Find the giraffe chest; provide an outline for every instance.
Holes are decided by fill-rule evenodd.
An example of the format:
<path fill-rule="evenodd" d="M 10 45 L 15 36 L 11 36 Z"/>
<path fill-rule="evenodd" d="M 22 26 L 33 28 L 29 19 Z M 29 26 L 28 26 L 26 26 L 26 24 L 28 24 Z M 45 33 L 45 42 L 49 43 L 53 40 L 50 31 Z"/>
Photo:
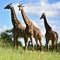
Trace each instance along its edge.
<path fill-rule="evenodd" d="M 49 40 L 55 40 L 55 35 L 53 31 L 48 31 L 47 33 L 46 31 L 45 37 Z"/>

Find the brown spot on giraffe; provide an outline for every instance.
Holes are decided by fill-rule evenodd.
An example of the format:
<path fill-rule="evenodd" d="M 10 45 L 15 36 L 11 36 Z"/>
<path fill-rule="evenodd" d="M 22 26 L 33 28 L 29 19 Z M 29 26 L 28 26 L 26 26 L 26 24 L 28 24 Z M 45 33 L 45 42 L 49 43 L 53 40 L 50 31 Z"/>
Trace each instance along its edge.
<path fill-rule="evenodd" d="M 54 49 L 54 43 L 56 43 L 56 50 L 57 48 L 58 36 L 57 32 L 53 31 L 51 27 L 49 25 L 47 21 L 46 16 L 43 12 L 40 18 L 41 20 L 43 17 L 44 21 L 44 24 L 46 31 L 45 35 L 46 41 L 47 50 L 49 50 L 48 44 L 51 39 L 52 42 L 52 52 Z"/>

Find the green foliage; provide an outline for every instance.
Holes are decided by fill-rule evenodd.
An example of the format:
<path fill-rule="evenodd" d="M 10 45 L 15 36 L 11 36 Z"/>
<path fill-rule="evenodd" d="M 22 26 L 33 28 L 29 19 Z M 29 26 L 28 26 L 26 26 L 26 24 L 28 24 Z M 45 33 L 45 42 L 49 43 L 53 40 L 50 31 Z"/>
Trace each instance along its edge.
<path fill-rule="evenodd" d="M 6 33 L 7 32 L 2 32 L 1 35 L 0 42 L 0 46 L 3 47 L 7 47 L 12 45 L 12 41 L 11 36 Z"/>
<path fill-rule="evenodd" d="M 9 36 L 6 32 L 2 32 L 1 34 L 1 38 L 6 40 L 8 40 L 6 41 L 11 40 L 10 35 Z"/>
<path fill-rule="evenodd" d="M 12 29 L 6 30 L 7 33 L 12 33 L 13 31 L 13 27 Z"/>
<path fill-rule="evenodd" d="M 0 42 L 0 46 L 3 47 L 8 47 L 13 45 L 12 36 L 6 32 L 2 32 L 1 35 Z M 19 40 L 18 42 L 18 45 L 21 46 L 22 46 L 22 44 Z"/>

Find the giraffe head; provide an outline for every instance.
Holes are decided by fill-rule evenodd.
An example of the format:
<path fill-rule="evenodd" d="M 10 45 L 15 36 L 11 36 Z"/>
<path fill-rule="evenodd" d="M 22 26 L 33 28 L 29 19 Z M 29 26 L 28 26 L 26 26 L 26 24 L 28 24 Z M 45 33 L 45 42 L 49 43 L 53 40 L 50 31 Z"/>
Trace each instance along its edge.
<path fill-rule="evenodd" d="M 24 8 L 22 7 L 26 7 L 22 5 L 24 4 L 20 4 L 18 6 L 20 11 L 21 10 Z"/>
<path fill-rule="evenodd" d="M 11 7 L 12 3 L 11 3 L 7 5 L 4 9 L 11 9 Z"/>
<path fill-rule="evenodd" d="M 40 19 L 45 18 L 45 13 L 42 13 L 41 17 L 40 18 Z"/>

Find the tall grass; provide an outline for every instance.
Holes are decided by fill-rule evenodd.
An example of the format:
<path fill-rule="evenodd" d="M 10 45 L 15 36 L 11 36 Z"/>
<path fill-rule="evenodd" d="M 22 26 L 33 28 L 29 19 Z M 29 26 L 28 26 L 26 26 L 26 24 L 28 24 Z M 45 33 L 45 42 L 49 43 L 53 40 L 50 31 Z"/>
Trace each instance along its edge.
<path fill-rule="evenodd" d="M 23 48 L 19 46 L 19 49 L 18 50 L 14 49 L 14 51 L 12 47 L 6 47 L 8 48 L 4 47 L 1 47 L 0 45 L 0 60 L 60 60 L 60 53 L 58 52 L 53 51 L 55 52 L 47 52 L 41 51 L 43 52 L 39 51 L 34 50 L 36 51 L 29 50 L 25 51 L 24 50 Z M 3 43 L 1 42 L 0 42 L 1 44 Z"/>
<path fill-rule="evenodd" d="M 60 53 L 52 52 L 54 53 L 50 52 L 46 52 L 34 51 L 24 51 L 20 46 L 20 49 L 18 50 L 14 50 L 14 52 L 12 48 L 7 49 L 5 48 L 1 48 L 0 46 L 0 60 L 60 60 Z"/>

